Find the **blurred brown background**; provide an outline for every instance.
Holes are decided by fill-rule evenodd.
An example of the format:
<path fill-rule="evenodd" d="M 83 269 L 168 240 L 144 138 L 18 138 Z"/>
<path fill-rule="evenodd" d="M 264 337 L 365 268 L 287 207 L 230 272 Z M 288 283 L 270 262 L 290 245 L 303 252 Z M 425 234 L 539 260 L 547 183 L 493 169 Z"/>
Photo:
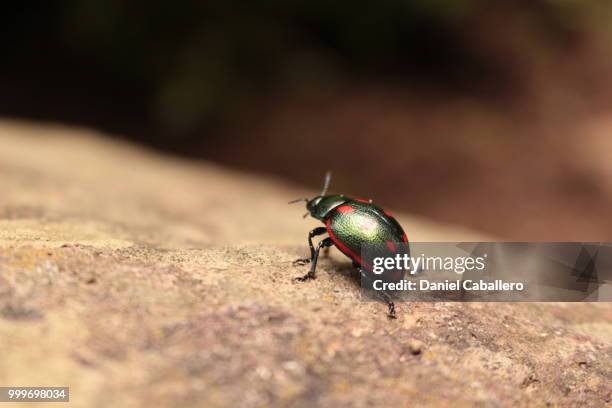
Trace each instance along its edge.
<path fill-rule="evenodd" d="M 275 174 L 318 188 L 325 170 L 334 170 L 336 191 L 373 198 L 387 206 L 473 227 L 512 240 L 612 240 L 612 161 L 612 51 L 612 4 L 606 1 L 550 0 L 515 1 L 455 0 L 377 1 L 233 1 L 125 2 L 117 0 L 63 1 L 5 5 L 1 18 L 0 116 L 61 122 L 97 128 L 167 152 L 214 161 L 252 172 Z"/>

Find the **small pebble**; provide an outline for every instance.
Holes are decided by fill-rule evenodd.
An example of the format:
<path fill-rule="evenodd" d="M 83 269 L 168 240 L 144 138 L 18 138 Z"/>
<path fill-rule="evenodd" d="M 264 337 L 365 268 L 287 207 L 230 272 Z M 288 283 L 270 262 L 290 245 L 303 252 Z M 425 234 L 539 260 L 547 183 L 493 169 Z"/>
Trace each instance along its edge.
<path fill-rule="evenodd" d="M 408 345 L 408 347 L 412 355 L 417 355 L 421 354 L 422 350 L 423 344 L 421 341 L 417 340 L 411 340 Z"/>
<path fill-rule="evenodd" d="M 353 337 L 354 337 L 358 338 L 362 336 L 363 332 L 363 330 L 359 328 L 354 328 L 351 333 Z"/>

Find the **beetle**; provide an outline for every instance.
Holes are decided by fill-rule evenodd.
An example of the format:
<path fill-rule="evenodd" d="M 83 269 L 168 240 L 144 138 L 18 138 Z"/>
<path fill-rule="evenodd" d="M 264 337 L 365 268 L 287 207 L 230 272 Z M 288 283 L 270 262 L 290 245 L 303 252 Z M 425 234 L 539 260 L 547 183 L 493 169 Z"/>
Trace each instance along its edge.
<path fill-rule="evenodd" d="M 310 257 L 297 259 L 293 265 L 304 265 L 310 262 L 310 270 L 303 276 L 296 278 L 297 282 L 315 279 L 318 256 L 321 249 L 334 246 L 353 261 L 353 265 L 358 268 L 362 278 L 371 279 L 372 275 L 369 267 L 362 262 L 361 253 L 361 248 L 365 244 L 381 247 L 389 254 L 396 253 L 399 245 L 407 247 L 408 239 L 402 227 L 389 212 L 376 205 L 370 200 L 348 197 L 342 194 L 338 195 L 326 195 L 331 181 L 331 173 L 327 172 L 321 193 L 312 199 L 302 198 L 289 202 L 291 203 L 306 202 L 306 208 L 308 212 L 304 215 L 304 219 L 309 215 L 322 222 L 325 226 L 315 228 L 308 233 L 308 243 L 310 250 Z M 384 297 L 388 305 L 388 314 L 389 318 L 395 318 L 395 306 L 387 293 L 383 292 Z M 312 241 L 315 236 L 319 236 L 327 233 L 327 238 L 322 239 L 315 248 Z M 405 271 L 394 271 L 395 275 L 392 280 L 397 281 L 404 278 Z"/>

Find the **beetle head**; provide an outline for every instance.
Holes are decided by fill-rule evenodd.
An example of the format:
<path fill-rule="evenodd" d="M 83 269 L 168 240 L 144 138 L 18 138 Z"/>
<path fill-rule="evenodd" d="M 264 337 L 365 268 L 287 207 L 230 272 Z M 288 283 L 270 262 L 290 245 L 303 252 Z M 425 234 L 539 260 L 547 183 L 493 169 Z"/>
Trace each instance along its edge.
<path fill-rule="evenodd" d="M 328 171 L 326 174 L 323 187 L 321 193 L 312 199 L 302 198 L 292 201 L 289 203 L 306 202 L 306 207 L 308 211 L 304 216 L 304 218 L 310 215 L 315 218 L 323 221 L 329 212 L 338 205 L 345 201 L 344 197 L 340 195 L 328 196 L 326 195 L 331 181 L 331 172 Z"/>

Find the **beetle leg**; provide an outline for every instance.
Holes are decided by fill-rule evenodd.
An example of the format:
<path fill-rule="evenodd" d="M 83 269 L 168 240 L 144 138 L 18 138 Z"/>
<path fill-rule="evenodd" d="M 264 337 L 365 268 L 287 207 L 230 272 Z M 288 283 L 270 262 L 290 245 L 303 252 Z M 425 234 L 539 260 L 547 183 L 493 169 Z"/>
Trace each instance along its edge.
<path fill-rule="evenodd" d="M 388 309 L 387 317 L 390 319 L 396 319 L 397 317 L 394 303 L 391 299 L 390 295 L 383 291 L 379 293 L 381 293 L 383 300 L 387 303 Z"/>
<path fill-rule="evenodd" d="M 387 317 L 390 319 L 396 319 L 397 317 L 395 307 L 395 305 L 391 298 L 391 297 L 388 293 L 384 291 L 379 292 L 383 299 L 387 304 L 388 306 L 388 310 Z M 362 279 L 370 279 L 360 267 L 359 272 L 360 274 Z"/>
<path fill-rule="evenodd" d="M 312 238 L 316 236 L 324 234 L 328 230 L 324 227 L 317 227 L 309 232 L 308 237 L 308 242 L 311 254 L 309 258 L 301 258 L 293 261 L 293 265 L 304 265 L 311 262 L 315 255 L 315 249 L 312 242 Z"/>
<path fill-rule="evenodd" d="M 394 302 L 390 301 L 388 301 L 388 313 L 387 315 L 389 319 L 395 319 L 397 318 L 395 308 Z"/>
<path fill-rule="evenodd" d="M 321 248 L 329 247 L 333 245 L 331 238 L 327 237 L 319 242 L 318 246 L 315 250 L 312 258 L 311 267 L 309 271 L 306 275 L 293 279 L 296 281 L 306 281 L 310 279 L 315 279 L 315 275 L 318 257 L 320 252 Z"/>

